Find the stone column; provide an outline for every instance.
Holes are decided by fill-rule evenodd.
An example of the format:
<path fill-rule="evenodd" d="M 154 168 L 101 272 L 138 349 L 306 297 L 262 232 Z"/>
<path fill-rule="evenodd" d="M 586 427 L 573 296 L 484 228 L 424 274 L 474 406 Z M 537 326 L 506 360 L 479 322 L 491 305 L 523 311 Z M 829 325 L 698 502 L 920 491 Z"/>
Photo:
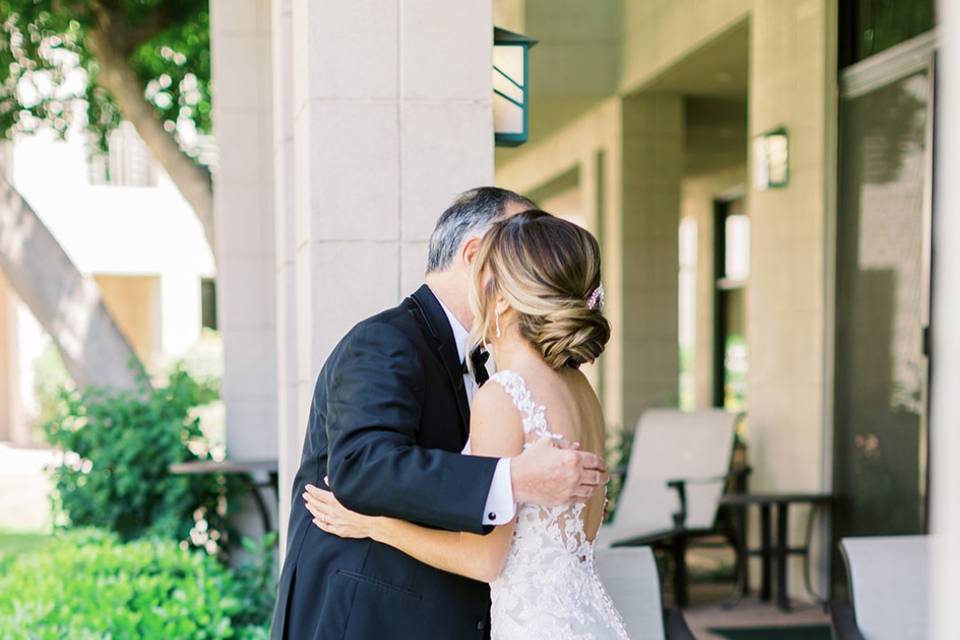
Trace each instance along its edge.
<path fill-rule="evenodd" d="M 214 84 L 214 121 L 220 164 L 215 184 L 218 278 L 218 322 L 224 345 L 224 371 L 222 394 L 224 400 L 228 456 L 235 459 L 267 459 L 277 455 L 277 380 L 274 241 L 272 80 L 271 57 L 271 10 L 269 0 L 211 0 L 212 71 Z M 261 525 L 256 517 L 242 517 L 242 529 L 246 535 L 259 535 Z"/>
<path fill-rule="evenodd" d="M 621 260 L 620 307 L 614 322 L 619 323 L 622 366 L 623 419 L 625 428 L 632 428 L 643 411 L 651 407 L 677 406 L 678 397 L 678 346 L 677 323 L 678 231 L 684 146 L 683 101 L 679 96 L 662 95 L 650 96 L 639 95 L 622 101 L 621 194 Z"/>
<path fill-rule="evenodd" d="M 960 469 L 956 462 L 960 452 L 960 399 L 957 394 L 960 383 L 960 292 L 956 285 L 956 276 L 960 271 L 960 217 L 957 204 L 960 192 L 956 177 L 960 171 L 960 125 L 955 116 L 960 105 L 960 8 L 957 3 L 941 0 L 938 6 L 944 43 L 938 60 L 937 99 L 937 148 L 933 235 L 934 277 L 932 330 L 931 429 L 931 532 L 935 534 L 930 561 L 931 637 L 951 637 L 960 626 L 960 612 L 953 596 L 960 591 L 960 495 Z"/>
<path fill-rule="evenodd" d="M 29 433 L 20 400 L 20 392 L 17 323 L 17 297 L 1 272 L 0 274 L 0 442 L 10 442 L 16 444 L 27 444 L 29 440 Z"/>
<path fill-rule="evenodd" d="M 299 465 L 303 426 L 306 422 L 307 406 L 302 406 L 298 394 L 297 300 L 295 261 L 296 245 L 294 209 L 293 83 L 292 0 L 274 0 L 272 4 L 273 82 L 273 160 L 274 174 L 275 254 L 277 379 L 277 416 L 279 465 L 282 477 L 292 477 Z M 281 550 L 286 548 L 286 524 L 289 518 L 289 500 L 281 499 L 279 513 Z M 282 497 L 289 492 L 289 486 L 282 484 L 280 491 Z"/>
<path fill-rule="evenodd" d="M 274 155 L 292 162 L 281 215 L 287 257 L 282 267 L 287 294 L 278 328 L 281 353 L 296 353 L 296 360 L 284 359 L 282 369 L 281 504 L 286 513 L 292 480 L 298 464 L 314 382 L 322 364 L 337 341 L 355 322 L 397 302 L 423 280 L 427 239 L 439 214 L 459 191 L 492 181 L 493 159 L 491 96 L 491 65 L 492 27 L 490 3 L 451 3 L 440 0 L 394 3 L 366 0 L 338 4 L 293 0 L 289 20 L 282 5 L 275 12 L 274 35 L 278 42 L 292 24 L 289 57 L 293 75 L 289 110 L 275 115 L 275 126 L 284 127 L 289 118 L 293 150 L 275 140 Z M 275 76 L 283 86 L 279 68 L 287 65 L 278 61 Z M 290 376 L 295 369 L 296 399 Z"/>

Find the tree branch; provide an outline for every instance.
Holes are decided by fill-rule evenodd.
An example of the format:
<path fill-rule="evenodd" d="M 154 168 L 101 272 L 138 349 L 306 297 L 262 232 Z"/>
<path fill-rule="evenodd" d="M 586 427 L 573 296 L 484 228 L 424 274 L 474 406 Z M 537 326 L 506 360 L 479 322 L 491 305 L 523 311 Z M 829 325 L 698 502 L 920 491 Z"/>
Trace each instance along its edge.
<path fill-rule="evenodd" d="M 52 234 L 29 205 L 4 176 L 0 174 L 0 268 L 17 293 L 52 338 L 62 357 L 67 370 L 79 388 L 88 386 L 109 387 L 132 390 L 137 387 L 135 373 L 128 365 L 137 360 L 134 352 L 105 307 L 95 281 L 90 277 L 80 273 Z"/>
<path fill-rule="evenodd" d="M 151 105 L 145 100 L 143 87 L 129 65 L 126 54 L 116 46 L 108 19 L 98 21 L 98 26 L 88 30 L 88 45 L 100 64 L 100 71 L 97 75 L 97 83 L 111 94 L 124 117 L 132 123 L 143 141 L 194 210 L 203 227 L 211 251 L 216 255 L 212 184 L 210 172 L 182 151 L 173 135 L 166 131 Z"/>

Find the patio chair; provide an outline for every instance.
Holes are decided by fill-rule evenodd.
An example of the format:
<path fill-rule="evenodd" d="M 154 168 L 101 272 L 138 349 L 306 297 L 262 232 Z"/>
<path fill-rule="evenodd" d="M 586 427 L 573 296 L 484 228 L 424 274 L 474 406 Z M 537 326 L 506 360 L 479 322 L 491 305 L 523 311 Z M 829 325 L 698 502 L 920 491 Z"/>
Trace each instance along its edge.
<path fill-rule="evenodd" d="M 632 547 L 628 548 L 601 548 L 597 550 L 596 561 L 597 572 L 625 621 L 629 637 L 648 640 L 693 640 L 693 636 L 681 612 L 677 610 L 663 610 L 661 602 L 659 576 L 653 552 L 649 547 Z"/>
<path fill-rule="evenodd" d="M 656 409 L 644 412 L 639 421 L 614 520 L 600 529 L 600 545 L 612 547 L 646 545 L 666 549 L 672 554 L 674 569 L 673 592 L 676 605 L 683 608 L 687 602 L 687 586 L 685 556 L 689 540 L 722 533 L 736 549 L 733 527 L 727 527 L 719 516 L 719 502 L 732 478 L 743 478 L 749 469 L 731 470 L 736 426 L 742 415 L 717 409 L 694 412 Z"/>
<path fill-rule="evenodd" d="M 841 540 L 840 547 L 845 561 L 852 605 L 831 603 L 833 637 L 838 640 L 923 640 L 928 638 L 928 536 L 912 536 L 846 538 Z"/>

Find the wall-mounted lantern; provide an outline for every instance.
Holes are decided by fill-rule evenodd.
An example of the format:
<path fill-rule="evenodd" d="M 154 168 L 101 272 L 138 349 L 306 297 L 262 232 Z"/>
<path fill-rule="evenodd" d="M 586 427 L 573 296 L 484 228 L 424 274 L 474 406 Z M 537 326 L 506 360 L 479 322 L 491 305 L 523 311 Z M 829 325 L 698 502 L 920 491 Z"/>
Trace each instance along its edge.
<path fill-rule="evenodd" d="M 782 188 L 787 186 L 789 179 L 789 149 L 788 134 L 786 128 L 778 128 L 755 137 L 753 141 L 754 181 L 754 187 L 760 191 L 769 189 Z"/>
<path fill-rule="evenodd" d="M 528 139 L 529 84 L 529 50 L 537 41 L 529 37 L 494 26 L 493 67 L 493 106 L 495 141 L 496 146 L 518 146 Z"/>

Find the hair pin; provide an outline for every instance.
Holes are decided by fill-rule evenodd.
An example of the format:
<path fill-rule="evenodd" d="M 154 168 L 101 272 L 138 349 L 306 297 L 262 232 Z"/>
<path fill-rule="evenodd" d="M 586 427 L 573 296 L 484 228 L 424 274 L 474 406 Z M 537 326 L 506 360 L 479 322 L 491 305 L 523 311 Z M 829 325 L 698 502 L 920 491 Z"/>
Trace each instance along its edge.
<path fill-rule="evenodd" d="M 597 309 L 601 311 L 603 310 L 605 303 L 605 293 L 603 285 L 601 284 L 594 289 L 587 301 L 586 305 L 589 310 L 593 310 Z"/>

